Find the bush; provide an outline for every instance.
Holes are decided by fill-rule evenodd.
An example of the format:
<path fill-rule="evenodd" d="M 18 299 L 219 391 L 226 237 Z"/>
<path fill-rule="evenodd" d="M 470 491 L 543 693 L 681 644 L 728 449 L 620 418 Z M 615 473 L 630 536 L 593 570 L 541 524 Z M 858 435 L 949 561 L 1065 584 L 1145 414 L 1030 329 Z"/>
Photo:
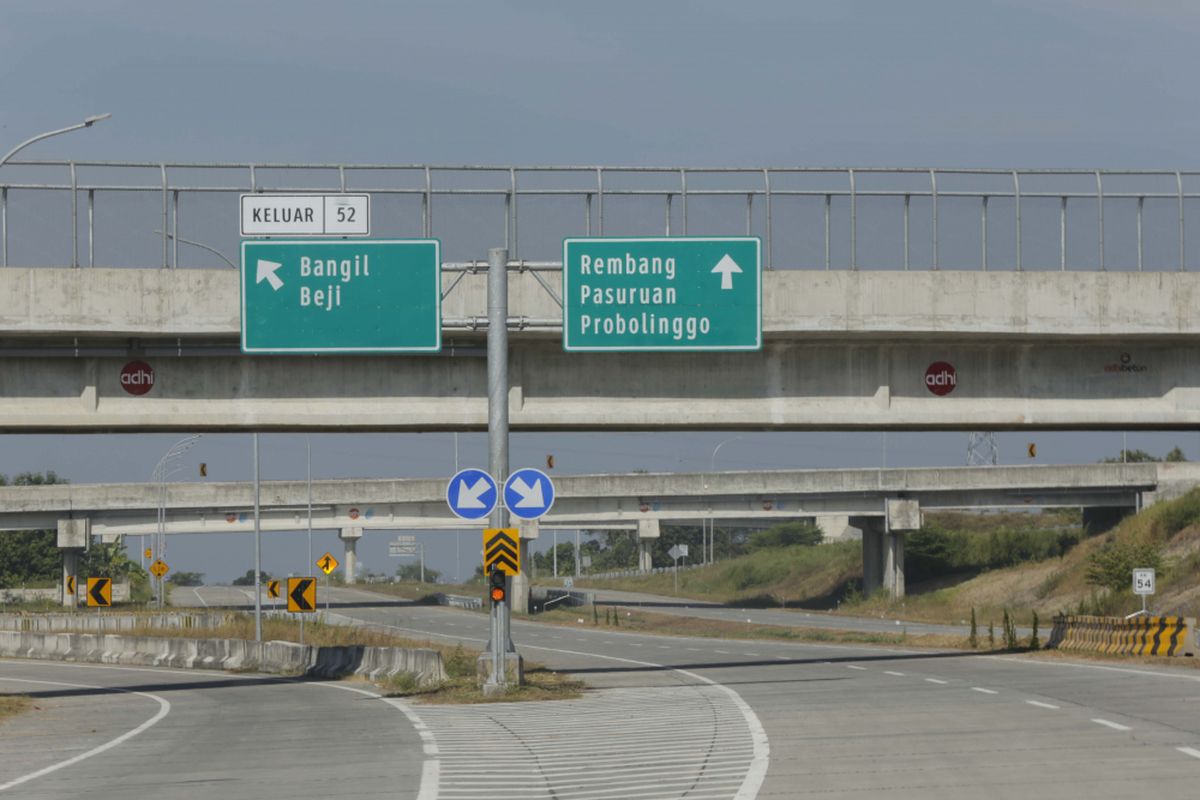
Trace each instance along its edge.
<path fill-rule="evenodd" d="M 798 546 L 814 546 L 822 543 L 824 536 L 821 530 L 813 524 L 808 522 L 791 522 L 773 526 L 765 530 L 752 533 L 748 540 L 747 546 L 750 551 L 767 548 Z"/>
<path fill-rule="evenodd" d="M 1115 592 L 1131 591 L 1132 571 L 1136 568 L 1151 568 L 1161 572 L 1162 564 L 1162 556 L 1158 547 L 1151 543 L 1118 542 L 1109 543 L 1089 556 L 1086 574 L 1086 579 L 1089 584 Z"/>
<path fill-rule="evenodd" d="M 1161 530 L 1169 538 L 1184 528 L 1200 522 L 1200 490 L 1193 490 L 1174 501 L 1163 505 L 1158 514 L 1157 520 Z"/>

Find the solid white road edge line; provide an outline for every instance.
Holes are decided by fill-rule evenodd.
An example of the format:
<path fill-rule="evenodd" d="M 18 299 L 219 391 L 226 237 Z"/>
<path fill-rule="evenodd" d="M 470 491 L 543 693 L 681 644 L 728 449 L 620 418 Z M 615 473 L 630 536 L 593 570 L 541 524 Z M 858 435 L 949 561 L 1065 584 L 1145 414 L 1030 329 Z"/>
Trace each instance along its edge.
<path fill-rule="evenodd" d="M 642 666 L 667 669 L 725 692 L 741 713 L 751 734 L 753 749 L 751 762 L 745 778 L 732 800 L 755 800 L 767 773 L 770 751 L 768 739 L 761 722 L 753 710 L 736 691 L 715 681 L 687 670 L 668 667 L 664 665 L 613 656 L 532 645 L 524 645 L 528 649 L 534 649 L 562 654 L 596 658 Z M 429 632 L 378 623 L 365 623 L 369 625 L 429 636 Z M 445 637 L 471 641 L 486 641 L 475 637 Z M 353 621 L 348 617 L 338 614 L 329 614 Z M 428 800 L 422 797 L 417 800 Z"/>
<path fill-rule="evenodd" d="M 334 683 L 320 682 L 312 684 L 356 693 L 373 698 L 382 700 L 402 712 L 417 731 L 423 743 L 424 755 L 434 757 L 425 759 L 423 763 L 420 787 L 418 791 L 417 800 L 437 800 L 440 790 L 440 770 L 439 749 L 432 731 L 409 705 L 398 699 L 384 697 L 378 693 L 363 689 Z"/>
<path fill-rule="evenodd" d="M 204 608 L 208 608 L 209 606 L 208 602 L 204 600 L 199 591 L 199 587 L 191 587 L 196 597 L 200 601 Z"/>
<path fill-rule="evenodd" d="M 0 785 L 0 792 L 62 769 L 107 751 L 136 736 L 156 724 L 170 712 L 171 704 L 163 698 L 153 694 L 128 690 L 115 687 L 106 687 L 49 681 L 32 680 L 3 677 L 4 682 L 28 683 L 76 688 L 102 689 L 136 695 L 154 700 L 161 706 L 155 715 L 135 728 L 101 745 L 63 761 L 48 766 Z"/>
<path fill-rule="evenodd" d="M 1198 759 L 1200 759 L 1200 750 L 1188 747 L 1180 747 L 1175 748 L 1180 752 Z"/>

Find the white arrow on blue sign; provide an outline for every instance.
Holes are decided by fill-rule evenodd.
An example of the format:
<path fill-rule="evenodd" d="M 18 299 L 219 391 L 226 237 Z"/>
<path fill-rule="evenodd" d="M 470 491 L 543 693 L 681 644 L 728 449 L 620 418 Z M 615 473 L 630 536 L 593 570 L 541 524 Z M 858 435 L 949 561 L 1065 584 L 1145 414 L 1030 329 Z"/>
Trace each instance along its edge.
<path fill-rule="evenodd" d="M 475 520 L 485 517 L 496 507 L 498 499 L 497 485 L 495 479 L 486 471 L 474 468 L 468 468 L 460 471 L 451 478 L 447 488 L 446 498 L 450 510 L 457 516 L 464 519 Z"/>
<path fill-rule="evenodd" d="M 523 468 L 513 472 L 505 482 L 504 491 L 504 501 L 506 506 L 513 515 L 524 520 L 532 520 L 540 518 L 548 512 L 553 504 L 555 496 L 554 486 L 551 480 L 545 473 L 533 468 Z"/>

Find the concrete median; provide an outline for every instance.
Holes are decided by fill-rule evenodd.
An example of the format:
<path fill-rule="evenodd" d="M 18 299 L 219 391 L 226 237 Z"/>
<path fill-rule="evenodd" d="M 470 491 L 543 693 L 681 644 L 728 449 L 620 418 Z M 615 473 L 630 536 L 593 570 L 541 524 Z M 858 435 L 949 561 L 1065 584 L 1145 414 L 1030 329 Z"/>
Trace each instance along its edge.
<path fill-rule="evenodd" d="M 234 670 L 331 679 L 354 674 L 373 680 L 389 678 L 402 674 L 413 675 L 420 686 L 434 686 L 447 678 L 440 653 L 430 649 L 356 646 L 321 647 L 280 641 L 256 642 L 237 639 L 197 639 L 78 633 L 48 633 L 20 630 L 0 632 L 0 657 L 10 657 L 112 664 L 222 670 Z"/>
<path fill-rule="evenodd" d="M 1197 647 L 1195 619 L 1176 616 L 1141 616 L 1130 618 L 1073 615 L 1056 617 L 1047 647 L 1067 651 L 1090 652 L 1112 655 L 1193 656 Z"/>

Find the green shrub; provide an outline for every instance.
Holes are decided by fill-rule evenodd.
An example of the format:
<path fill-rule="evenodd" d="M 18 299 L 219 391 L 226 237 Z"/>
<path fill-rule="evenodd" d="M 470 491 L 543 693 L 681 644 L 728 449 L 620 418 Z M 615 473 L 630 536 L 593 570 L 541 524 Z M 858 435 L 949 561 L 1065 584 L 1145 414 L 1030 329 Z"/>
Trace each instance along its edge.
<path fill-rule="evenodd" d="M 1157 516 L 1157 520 L 1160 528 L 1166 537 L 1170 537 L 1186 527 L 1200 522 L 1200 490 L 1193 490 L 1179 498 L 1162 506 Z"/>
<path fill-rule="evenodd" d="M 1086 572 L 1086 579 L 1089 584 L 1115 592 L 1131 590 L 1132 572 L 1134 568 L 1152 568 L 1159 572 L 1162 567 L 1162 555 L 1158 547 L 1151 543 L 1136 543 L 1117 541 L 1112 541 L 1090 555 L 1088 561 Z"/>

